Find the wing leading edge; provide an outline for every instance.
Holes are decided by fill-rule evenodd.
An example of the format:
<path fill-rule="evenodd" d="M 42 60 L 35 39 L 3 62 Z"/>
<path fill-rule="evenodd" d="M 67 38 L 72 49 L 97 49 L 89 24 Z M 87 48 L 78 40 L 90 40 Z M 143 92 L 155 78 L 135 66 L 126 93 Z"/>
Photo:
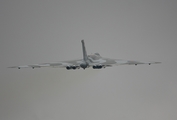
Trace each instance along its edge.
<path fill-rule="evenodd" d="M 114 59 L 104 58 L 100 58 L 100 59 L 93 61 L 92 59 L 92 63 L 89 64 L 90 66 L 96 69 L 97 67 L 98 69 L 101 68 L 110 67 L 122 65 L 137 65 L 146 64 L 150 65 L 153 64 L 158 64 L 162 62 L 146 62 L 134 61 L 128 60 Z"/>
<path fill-rule="evenodd" d="M 76 60 L 64 61 L 58 62 L 48 63 L 36 64 L 28 65 L 16 66 L 8 67 L 11 68 L 19 68 L 17 69 L 26 68 L 34 68 L 32 69 L 37 68 L 47 67 L 58 68 L 64 68 L 68 67 L 73 66 L 77 68 L 79 67 L 82 62 L 82 60 L 80 59 Z"/>

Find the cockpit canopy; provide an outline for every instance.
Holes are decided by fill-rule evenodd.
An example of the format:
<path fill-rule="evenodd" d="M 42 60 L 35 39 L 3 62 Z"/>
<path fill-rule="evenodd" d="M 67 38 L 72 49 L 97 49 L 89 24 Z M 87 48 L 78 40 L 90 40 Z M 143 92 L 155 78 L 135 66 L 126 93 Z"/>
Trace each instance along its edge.
<path fill-rule="evenodd" d="M 99 53 L 95 53 L 95 55 L 100 56 L 100 54 Z"/>
<path fill-rule="evenodd" d="M 88 58 L 94 60 L 99 60 L 101 57 L 99 53 L 95 53 L 92 55 L 88 55 Z"/>

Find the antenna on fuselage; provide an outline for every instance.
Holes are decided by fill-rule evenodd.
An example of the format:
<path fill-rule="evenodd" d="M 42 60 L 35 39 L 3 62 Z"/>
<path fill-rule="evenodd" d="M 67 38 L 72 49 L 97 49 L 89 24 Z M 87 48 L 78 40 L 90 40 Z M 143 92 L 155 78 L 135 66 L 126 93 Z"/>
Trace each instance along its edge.
<path fill-rule="evenodd" d="M 81 40 L 83 53 L 83 57 L 84 61 L 88 61 L 86 60 L 88 59 L 86 50 L 84 40 Z"/>

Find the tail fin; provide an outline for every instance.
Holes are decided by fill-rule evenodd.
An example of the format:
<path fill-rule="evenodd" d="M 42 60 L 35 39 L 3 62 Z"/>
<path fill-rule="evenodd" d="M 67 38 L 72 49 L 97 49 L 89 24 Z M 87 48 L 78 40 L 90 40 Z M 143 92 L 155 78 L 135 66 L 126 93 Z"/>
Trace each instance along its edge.
<path fill-rule="evenodd" d="M 83 56 L 84 61 L 85 61 L 89 58 L 87 58 L 87 54 L 85 46 L 84 40 L 81 40 L 82 44 Z"/>

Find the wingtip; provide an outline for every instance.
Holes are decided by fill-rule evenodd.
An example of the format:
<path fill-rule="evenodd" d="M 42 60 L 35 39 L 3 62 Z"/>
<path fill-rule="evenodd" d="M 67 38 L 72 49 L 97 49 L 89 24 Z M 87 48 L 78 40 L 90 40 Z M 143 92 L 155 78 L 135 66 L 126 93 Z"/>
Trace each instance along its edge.
<path fill-rule="evenodd" d="M 22 67 L 16 66 L 12 66 L 10 67 L 6 67 L 9 68 L 16 68 L 20 69 Z"/>
<path fill-rule="evenodd" d="M 14 66 L 10 66 L 12 67 L 6 67 L 9 68 L 17 68 Z"/>
<path fill-rule="evenodd" d="M 155 62 L 155 64 L 161 64 L 161 62 Z"/>
<path fill-rule="evenodd" d="M 161 62 L 153 62 L 149 63 L 149 65 L 152 64 L 161 64 Z"/>

